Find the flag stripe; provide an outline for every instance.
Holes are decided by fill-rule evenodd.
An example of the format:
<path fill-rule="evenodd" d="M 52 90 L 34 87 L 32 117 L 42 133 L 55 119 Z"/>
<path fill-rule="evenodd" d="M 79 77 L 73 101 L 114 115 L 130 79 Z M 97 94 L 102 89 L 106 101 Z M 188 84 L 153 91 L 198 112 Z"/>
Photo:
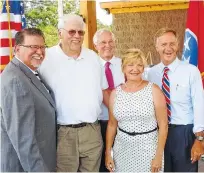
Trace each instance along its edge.
<path fill-rule="evenodd" d="M 0 47 L 0 56 L 6 56 L 10 55 L 10 48 L 8 47 L 3 47 L 5 48 Z"/>
<path fill-rule="evenodd" d="M 8 64 L 10 60 L 10 57 L 8 56 L 0 56 L 0 61 L 2 65 Z"/>
<path fill-rule="evenodd" d="M 21 23 L 11 22 L 10 23 L 10 29 L 14 29 L 18 31 L 20 31 L 22 27 L 22 24 Z M 5 21 L 6 22 L 1 22 L 1 29 L 3 30 L 7 30 L 9 27 L 9 22 Z"/>
<path fill-rule="evenodd" d="M 3 38 L 5 39 L 1 39 L 1 47 L 9 47 L 10 43 L 10 40 L 7 38 Z M 13 37 L 12 39 L 12 46 L 13 48 L 15 44 L 15 40 Z"/>
<path fill-rule="evenodd" d="M 10 16 L 10 22 L 22 23 L 21 22 L 21 15 L 10 13 L 9 12 Z M 0 22 L 8 22 L 8 14 L 6 13 L 2 13 L 0 18 Z"/>
<path fill-rule="evenodd" d="M 13 49 L 15 42 L 15 36 L 16 32 L 21 30 L 21 29 L 25 28 L 25 18 L 24 11 L 23 2 L 19 0 L 9 0 L 7 1 L 5 0 L 3 4 L 2 12 L 0 15 L 0 50 L 1 70 L 0 68 L 1 72 L 13 57 Z M 9 10 L 7 11 L 8 8 Z"/>
<path fill-rule="evenodd" d="M 9 36 L 9 32 L 11 32 L 12 36 L 12 38 L 14 38 L 16 33 L 18 32 L 14 30 L 11 31 L 5 30 L 0 30 L 0 36 L 1 40 L 3 38 L 9 38 L 10 34 Z"/>

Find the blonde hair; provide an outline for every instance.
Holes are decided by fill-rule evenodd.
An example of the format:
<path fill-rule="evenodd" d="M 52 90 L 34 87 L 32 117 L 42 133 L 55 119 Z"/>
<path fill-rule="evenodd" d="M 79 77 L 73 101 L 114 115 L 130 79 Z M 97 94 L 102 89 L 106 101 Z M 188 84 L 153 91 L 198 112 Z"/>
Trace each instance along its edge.
<path fill-rule="evenodd" d="M 158 38 L 163 35 L 167 33 L 171 33 L 174 34 L 178 42 L 179 38 L 179 37 L 175 30 L 174 30 L 170 28 L 163 28 L 159 29 L 156 33 L 154 37 L 154 42 L 156 46 L 157 40 Z"/>
<path fill-rule="evenodd" d="M 122 57 L 122 70 L 124 70 L 124 68 L 127 64 L 132 63 L 139 61 L 141 61 L 144 67 L 147 66 L 147 61 L 144 54 L 140 49 L 132 48 L 133 49 L 128 49 L 124 54 Z"/>

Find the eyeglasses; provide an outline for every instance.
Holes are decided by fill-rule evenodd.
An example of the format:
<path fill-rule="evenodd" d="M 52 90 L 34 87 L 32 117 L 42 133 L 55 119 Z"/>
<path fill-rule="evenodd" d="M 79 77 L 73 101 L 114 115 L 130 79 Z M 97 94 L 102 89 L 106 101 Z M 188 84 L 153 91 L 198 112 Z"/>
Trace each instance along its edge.
<path fill-rule="evenodd" d="M 74 36 L 77 32 L 79 36 L 84 36 L 85 32 L 86 31 L 80 30 L 67 30 L 63 28 L 60 28 L 66 31 L 70 36 Z"/>
<path fill-rule="evenodd" d="M 48 47 L 45 45 L 41 46 L 37 45 L 18 45 L 20 46 L 32 49 L 34 51 L 38 50 L 39 49 L 44 50 Z"/>
<path fill-rule="evenodd" d="M 106 42 L 107 41 L 103 41 L 99 43 L 100 46 L 104 46 L 108 44 L 109 46 L 113 47 L 115 45 L 114 41 L 110 41 Z"/>

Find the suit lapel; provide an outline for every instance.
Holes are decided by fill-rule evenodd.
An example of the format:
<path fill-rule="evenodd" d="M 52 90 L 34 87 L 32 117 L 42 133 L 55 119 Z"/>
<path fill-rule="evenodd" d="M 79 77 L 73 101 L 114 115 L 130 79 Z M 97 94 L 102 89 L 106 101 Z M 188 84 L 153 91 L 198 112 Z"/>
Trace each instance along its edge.
<path fill-rule="evenodd" d="M 22 70 L 24 74 L 30 79 L 33 84 L 45 97 L 51 104 L 55 109 L 55 104 L 52 98 L 46 89 L 40 81 L 33 73 L 30 69 L 17 59 L 15 58 L 13 58 L 12 63 L 13 63 L 21 69 L 21 72 Z"/>

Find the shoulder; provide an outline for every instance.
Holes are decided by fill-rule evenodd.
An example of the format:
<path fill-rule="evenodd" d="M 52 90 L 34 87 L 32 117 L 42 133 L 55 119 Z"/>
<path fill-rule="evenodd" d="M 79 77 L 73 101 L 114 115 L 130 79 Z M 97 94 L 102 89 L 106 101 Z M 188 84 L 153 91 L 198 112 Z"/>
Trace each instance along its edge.
<path fill-rule="evenodd" d="M 29 92 L 29 88 L 25 79 L 27 79 L 26 78 L 25 74 L 21 71 L 16 70 L 14 71 L 9 69 L 5 71 L 4 71 L 1 76 L 1 90 L 2 90 L 4 94 L 11 94 L 11 95 L 15 93 L 12 93 L 16 91 L 18 95 L 21 94 Z"/>
<path fill-rule="evenodd" d="M 96 52 L 90 49 L 83 47 L 82 50 L 83 55 L 89 55 L 92 59 L 92 57 L 96 57 L 99 58 L 99 57 Z"/>
<path fill-rule="evenodd" d="M 122 59 L 118 57 L 114 57 L 116 56 L 113 57 L 114 61 L 119 62 L 121 63 L 122 61 Z"/>
<path fill-rule="evenodd" d="M 84 48 L 83 46 L 82 51 L 82 56 L 86 57 L 84 58 L 96 64 L 101 66 L 101 63 L 100 58 L 96 52 L 87 48 Z"/>
<path fill-rule="evenodd" d="M 180 61 L 179 66 L 179 68 L 182 68 L 182 70 L 192 72 L 198 72 L 199 71 L 197 67 L 196 66 L 183 61 Z"/>
<path fill-rule="evenodd" d="M 57 49 L 58 45 L 54 45 L 56 46 L 53 46 L 49 48 L 46 49 L 46 53 L 55 53 Z"/>
<path fill-rule="evenodd" d="M 146 74 L 145 72 L 147 80 L 149 81 L 153 81 L 154 77 L 155 79 L 155 74 L 159 72 L 160 68 L 160 63 L 152 67 L 147 69 L 147 67 L 145 70 Z"/>
<path fill-rule="evenodd" d="M 159 86 L 155 84 L 150 82 L 151 83 L 153 92 L 162 92 Z"/>
<path fill-rule="evenodd" d="M 176 70 L 176 75 L 182 77 L 180 76 L 184 76 L 190 78 L 192 80 L 199 78 L 201 78 L 201 75 L 199 69 L 195 66 L 186 62 L 180 61 L 178 68 Z"/>
<path fill-rule="evenodd" d="M 154 72 L 158 71 L 160 67 L 160 63 L 150 68 L 149 69 L 148 71 L 150 72 Z"/>

